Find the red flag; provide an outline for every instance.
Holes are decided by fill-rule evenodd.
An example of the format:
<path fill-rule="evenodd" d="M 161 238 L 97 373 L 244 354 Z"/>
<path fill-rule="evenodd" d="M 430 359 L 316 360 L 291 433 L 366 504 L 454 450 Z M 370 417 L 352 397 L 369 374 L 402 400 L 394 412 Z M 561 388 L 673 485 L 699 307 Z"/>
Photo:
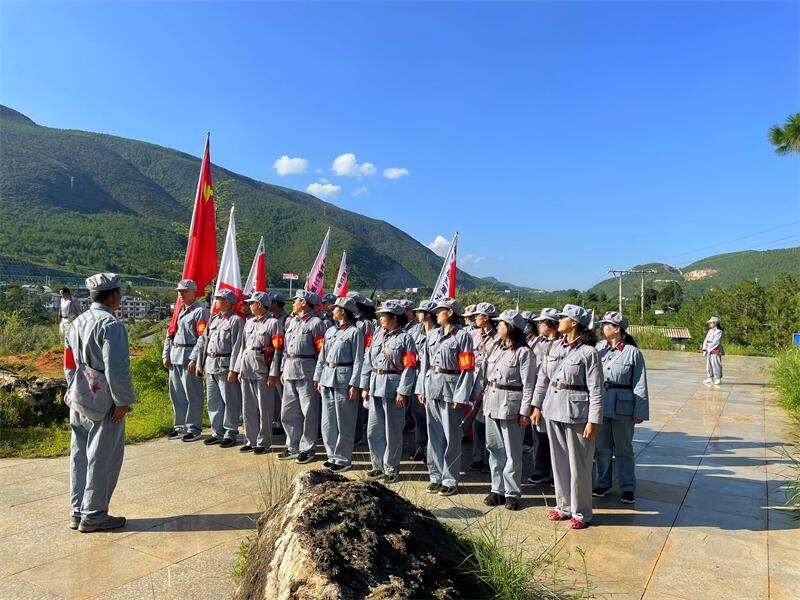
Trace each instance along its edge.
<path fill-rule="evenodd" d="M 245 315 L 245 307 L 243 301 L 243 289 L 237 251 L 235 217 L 234 218 L 235 207 L 232 207 L 224 246 L 214 295 L 222 289 L 232 290 L 237 295 L 237 301 L 233 307 L 236 312 L 243 316 Z"/>
<path fill-rule="evenodd" d="M 346 297 L 348 290 L 348 272 L 346 258 L 346 251 L 344 251 L 342 257 L 333 294 L 337 297 Z"/>
<path fill-rule="evenodd" d="M 248 278 L 243 290 L 243 295 L 247 297 L 251 296 L 255 292 L 263 292 L 267 291 L 266 269 L 266 261 L 263 235 L 259 243 L 250 271 Z"/>
<path fill-rule="evenodd" d="M 192 279 L 197 285 L 197 295 L 202 298 L 205 289 L 216 275 L 217 267 L 216 224 L 212 181 L 210 167 L 210 134 L 207 135 L 190 228 L 182 279 Z M 173 337 L 177 329 L 177 321 L 182 305 L 178 295 L 168 332 L 169 337 Z"/>
<path fill-rule="evenodd" d="M 431 301 L 436 302 L 446 297 L 455 298 L 456 288 L 456 260 L 458 232 L 456 232 L 452 241 L 431 297 Z"/>

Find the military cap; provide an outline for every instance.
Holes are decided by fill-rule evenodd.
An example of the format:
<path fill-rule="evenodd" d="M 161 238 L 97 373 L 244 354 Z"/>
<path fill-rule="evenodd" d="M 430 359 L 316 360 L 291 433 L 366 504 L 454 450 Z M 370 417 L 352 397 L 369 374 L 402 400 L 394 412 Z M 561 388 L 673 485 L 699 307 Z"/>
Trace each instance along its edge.
<path fill-rule="evenodd" d="M 707 322 L 708 323 L 713 323 L 720 324 L 721 322 L 721 321 L 718 317 L 714 316 L 715 317 L 711 317 Z"/>
<path fill-rule="evenodd" d="M 416 306 L 414 301 L 413 301 L 409 299 L 401 299 L 397 301 L 399 302 L 398 303 L 403 309 L 408 310 L 414 310 Z"/>
<path fill-rule="evenodd" d="M 191 279 L 183 279 L 179 281 L 179 282 L 176 288 L 178 290 L 188 290 L 197 291 L 197 284 Z"/>
<path fill-rule="evenodd" d="M 505 310 L 497 316 L 494 320 L 503 322 L 511 326 L 524 331 L 525 325 L 525 320 L 522 315 L 511 309 L 508 310 Z"/>
<path fill-rule="evenodd" d="M 327 303 L 332 302 L 335 300 L 336 296 L 335 296 L 331 293 L 325 293 L 321 298 L 321 303 Z"/>
<path fill-rule="evenodd" d="M 561 315 L 557 309 L 553 308 L 543 308 L 540 313 L 539 317 L 535 317 L 531 320 L 538 322 L 546 320 L 558 321 Z"/>
<path fill-rule="evenodd" d="M 492 318 L 498 316 L 499 312 L 496 307 L 492 304 L 487 302 L 481 302 L 476 305 L 474 309 L 474 314 L 478 315 L 479 314 Z"/>
<path fill-rule="evenodd" d="M 420 302 L 419 306 L 416 308 L 417 312 L 422 312 L 433 313 L 436 307 L 436 303 L 429 300 L 425 300 Z"/>
<path fill-rule="evenodd" d="M 363 301 L 361 302 L 360 303 L 368 307 L 374 307 L 374 302 L 369 298 L 363 297 Z M 356 302 L 360 302 L 357 299 Z"/>
<path fill-rule="evenodd" d="M 121 288 L 121 281 L 118 275 L 114 273 L 99 273 L 89 277 L 85 280 L 85 284 L 88 290 L 93 291 L 103 291 Z"/>
<path fill-rule="evenodd" d="M 361 294 L 357 292 L 353 291 L 347 293 L 347 297 L 353 299 L 355 303 L 365 304 L 366 302 L 366 298 Z"/>
<path fill-rule="evenodd" d="M 571 304 L 566 304 L 563 309 L 559 313 L 559 317 L 567 317 L 587 327 L 591 326 L 592 318 L 592 314 L 583 307 Z"/>
<path fill-rule="evenodd" d="M 477 305 L 475 304 L 470 304 L 465 307 L 463 312 L 463 316 L 466 317 L 474 316 L 476 314 L 475 311 Z"/>
<path fill-rule="evenodd" d="M 602 324 L 609 324 L 617 326 L 625 330 L 627 330 L 629 326 L 629 320 L 624 316 L 620 313 L 616 311 L 607 311 L 599 322 Z"/>
<path fill-rule="evenodd" d="M 220 298 L 225 299 L 231 302 L 232 304 L 236 304 L 238 300 L 237 294 L 233 291 L 229 289 L 220 289 L 214 294 L 214 298 Z"/>
<path fill-rule="evenodd" d="M 280 292 L 274 291 L 269 292 L 269 293 L 271 297 L 271 301 L 278 302 L 284 304 L 286 303 L 286 298 L 284 294 Z"/>
<path fill-rule="evenodd" d="M 333 301 L 333 305 L 342 308 L 351 312 L 352 313 L 356 313 L 356 308 L 354 300 L 352 298 L 342 297 L 338 297 Z"/>
<path fill-rule="evenodd" d="M 270 293 L 266 292 L 255 292 L 245 301 L 248 303 L 260 303 L 265 307 L 269 307 L 272 302 L 272 297 Z"/>
<path fill-rule="evenodd" d="M 525 321 L 529 322 L 533 320 L 534 315 L 535 314 L 530 311 L 525 310 L 520 313 Z"/>
<path fill-rule="evenodd" d="M 435 310 L 436 311 L 443 309 L 451 309 L 456 316 L 462 316 L 462 308 L 459 302 L 453 298 L 449 298 L 444 298 L 438 301 Z"/>
<path fill-rule="evenodd" d="M 320 304 L 320 297 L 316 294 L 310 291 L 302 289 L 297 289 L 295 296 L 296 299 L 301 299 L 305 300 L 312 305 L 316 305 Z"/>
<path fill-rule="evenodd" d="M 375 311 L 378 313 L 387 313 L 397 315 L 403 314 L 405 309 L 401 306 L 397 300 L 388 300 L 383 302 L 380 307 Z"/>

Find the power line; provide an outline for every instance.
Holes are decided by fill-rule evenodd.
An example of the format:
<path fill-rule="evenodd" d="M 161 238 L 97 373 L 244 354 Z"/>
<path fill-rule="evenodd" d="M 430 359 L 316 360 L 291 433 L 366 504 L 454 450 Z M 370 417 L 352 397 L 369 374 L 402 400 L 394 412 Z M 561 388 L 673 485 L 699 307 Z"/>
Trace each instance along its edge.
<path fill-rule="evenodd" d="M 737 238 L 685 252 L 670 256 L 665 259 L 671 261 L 673 259 L 703 251 L 709 249 L 727 245 L 739 241 L 760 235 L 766 233 L 800 225 L 800 221 L 795 221 L 790 223 L 769 229 L 760 231 Z M 774 242 L 766 242 L 768 244 Z"/>

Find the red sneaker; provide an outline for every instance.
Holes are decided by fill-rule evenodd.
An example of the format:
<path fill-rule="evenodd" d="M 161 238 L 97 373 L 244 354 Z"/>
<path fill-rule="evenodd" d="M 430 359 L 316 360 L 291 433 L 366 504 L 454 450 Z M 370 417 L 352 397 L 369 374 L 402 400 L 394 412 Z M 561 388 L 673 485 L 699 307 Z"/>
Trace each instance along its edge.
<path fill-rule="evenodd" d="M 560 521 L 568 519 L 569 517 L 560 511 L 555 509 L 552 509 L 547 512 L 547 518 L 552 521 Z"/>
<path fill-rule="evenodd" d="M 571 529 L 583 529 L 588 527 L 589 523 L 580 520 L 576 518 L 572 518 L 568 524 Z"/>

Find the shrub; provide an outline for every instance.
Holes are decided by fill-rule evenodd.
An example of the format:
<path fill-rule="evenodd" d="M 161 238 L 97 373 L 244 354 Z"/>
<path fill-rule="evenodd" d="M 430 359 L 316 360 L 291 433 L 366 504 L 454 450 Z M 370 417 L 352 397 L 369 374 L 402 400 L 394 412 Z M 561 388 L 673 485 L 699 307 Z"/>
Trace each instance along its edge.
<path fill-rule="evenodd" d="M 0 355 L 5 355 L 35 352 L 39 352 L 59 346 L 61 342 L 57 324 L 36 324 L 27 319 L 21 310 L 0 313 Z"/>
<path fill-rule="evenodd" d="M 636 332 L 635 338 L 639 348 L 643 349 L 660 350 L 676 350 L 676 346 L 671 339 L 659 333 L 651 331 Z"/>
<path fill-rule="evenodd" d="M 771 375 L 770 384 L 777 389 L 779 401 L 789 410 L 800 418 L 800 347 L 794 347 L 783 351 L 777 355 L 775 360 L 769 369 Z"/>

